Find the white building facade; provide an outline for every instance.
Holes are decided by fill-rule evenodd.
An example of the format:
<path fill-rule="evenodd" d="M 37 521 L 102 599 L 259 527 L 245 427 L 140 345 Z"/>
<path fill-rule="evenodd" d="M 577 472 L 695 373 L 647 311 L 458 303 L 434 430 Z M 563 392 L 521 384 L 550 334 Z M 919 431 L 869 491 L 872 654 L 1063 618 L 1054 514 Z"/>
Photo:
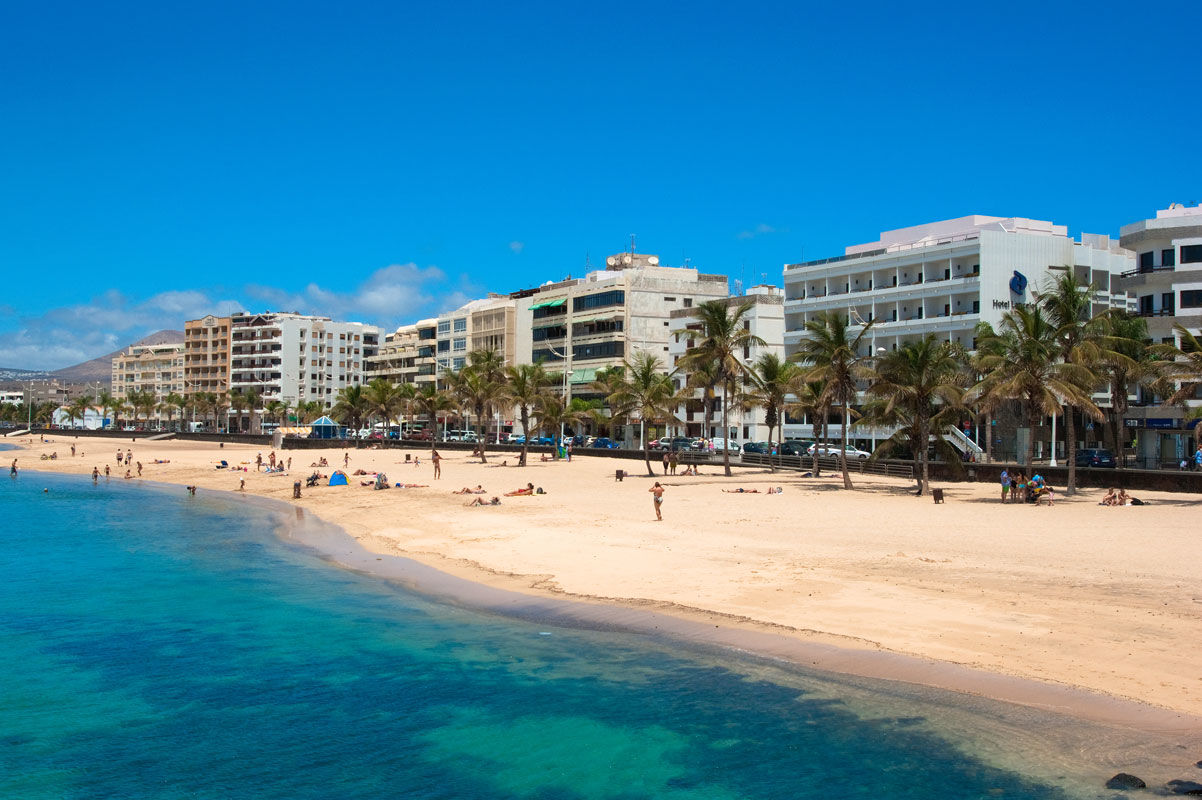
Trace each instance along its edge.
<path fill-rule="evenodd" d="M 1177 323 L 1196 335 L 1202 332 L 1202 205 L 1190 207 L 1174 204 L 1170 208 L 1156 211 L 1156 217 L 1123 226 L 1120 232 L 1121 245 L 1135 254 L 1135 265 L 1120 279 L 1120 286 L 1134 296 L 1135 313 L 1146 319 L 1149 338 L 1155 343 L 1169 343 L 1181 347 L 1181 338 L 1174 328 Z M 1198 442 L 1196 428 L 1186 418 L 1186 409 L 1154 403 L 1149 393 L 1141 391 L 1138 402 L 1132 405 L 1124 419 L 1124 429 L 1135 439 L 1137 461 L 1141 466 L 1154 467 L 1176 464 L 1191 453 Z M 1202 398 L 1187 399 L 1187 407 L 1197 408 L 1202 403 Z"/>
<path fill-rule="evenodd" d="M 260 314 L 237 313 L 231 316 L 230 339 L 230 391 L 256 391 L 264 403 L 276 400 L 292 405 L 299 401 L 318 402 L 327 410 L 335 403 L 340 390 L 364 383 L 368 361 L 376 356 L 380 339 L 380 328 L 356 322 L 336 322 L 327 317 L 309 316 L 286 312 L 267 312 Z"/>
<path fill-rule="evenodd" d="M 853 336 L 872 322 L 861 355 L 867 356 L 894 349 L 930 334 L 975 350 L 975 328 L 981 321 L 998 328 L 1005 313 L 1015 306 L 1032 302 L 1036 292 L 1070 269 L 1081 284 L 1093 284 L 1092 298 L 1094 313 L 1111 308 L 1131 309 L 1133 304 L 1117 279 L 1134 266 L 1134 255 L 1103 235 L 1083 234 L 1079 242 L 1068 236 L 1066 227 L 1045 221 L 975 215 L 883 232 L 875 242 L 847 247 L 843 256 L 784 266 L 786 350 L 792 356 L 806 336 L 805 325 L 823 311 L 834 311 L 849 318 Z M 786 426 L 786 437 L 810 438 L 814 427 L 805 424 Z M 889 432 L 853 429 L 852 437 L 869 442 Z M 839 425 L 832 425 L 831 437 L 839 435 Z"/>
<path fill-rule="evenodd" d="M 763 408 L 745 409 L 734 403 L 727 411 L 728 430 L 722 430 L 722 404 L 728 402 L 717 389 L 708 429 L 705 424 L 704 389 L 694 389 L 694 402 L 677 410 L 682 424 L 671 426 L 673 435 L 725 438 L 740 446 L 746 442 L 768 441 L 769 433 Z M 748 345 L 739 356 L 750 367 L 764 354 L 774 354 L 784 361 L 784 291 L 778 286 L 760 285 L 751 287 L 745 295 L 728 297 L 723 302 L 732 310 L 744 305 L 749 306 L 742 318 L 744 330 L 763 340 L 763 345 Z M 704 334 L 693 307 L 677 309 L 671 312 L 672 336 L 669 342 L 669 361 L 677 389 L 687 387 L 689 374 L 680 368 L 681 360 Z M 781 428 L 771 431 L 774 438 L 780 438 Z M 696 331 L 694 336 L 687 335 L 683 330 Z"/>

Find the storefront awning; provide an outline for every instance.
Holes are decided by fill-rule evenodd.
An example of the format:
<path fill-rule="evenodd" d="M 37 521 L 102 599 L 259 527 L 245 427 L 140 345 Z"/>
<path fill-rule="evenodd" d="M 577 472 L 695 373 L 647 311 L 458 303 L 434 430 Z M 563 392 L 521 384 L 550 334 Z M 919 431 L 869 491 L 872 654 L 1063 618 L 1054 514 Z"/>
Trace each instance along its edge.
<path fill-rule="evenodd" d="M 529 310 L 534 310 L 544 308 L 558 307 L 566 304 L 566 298 L 559 298 L 561 299 L 547 301 L 535 304 L 530 307 Z"/>
<path fill-rule="evenodd" d="M 585 368 L 581 369 L 574 369 L 569 376 L 569 383 L 575 385 L 592 383 L 596 380 L 597 368 Z"/>
<path fill-rule="evenodd" d="M 579 323 L 583 323 L 607 320 L 611 320 L 615 318 L 624 316 L 624 311 L 621 307 L 611 310 L 611 311 L 583 317 L 572 317 L 572 324 Z"/>
<path fill-rule="evenodd" d="M 288 436 L 292 435 L 306 437 L 312 432 L 312 426 L 297 426 L 287 427 L 281 426 L 276 429 L 283 435 Z"/>

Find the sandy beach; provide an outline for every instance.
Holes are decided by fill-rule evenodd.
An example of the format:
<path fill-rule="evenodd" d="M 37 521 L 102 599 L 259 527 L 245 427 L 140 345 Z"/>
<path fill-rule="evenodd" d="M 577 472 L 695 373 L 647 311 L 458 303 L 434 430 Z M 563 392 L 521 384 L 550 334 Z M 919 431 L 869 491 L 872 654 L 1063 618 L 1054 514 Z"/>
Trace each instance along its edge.
<path fill-rule="evenodd" d="M 1149 506 L 1117 508 L 1098 506 L 1103 491 L 1090 489 L 1046 507 L 1003 505 L 993 484 L 945 483 L 946 504 L 912 496 L 908 481 L 856 476 L 856 491 L 844 491 L 836 474 L 816 479 L 739 467 L 731 479 L 706 466 L 701 476 L 668 476 L 644 477 L 643 463 L 577 455 L 571 463 L 539 461 L 517 469 L 515 454 L 495 454 L 486 466 L 458 451 L 443 452 L 442 477 L 435 481 L 428 450 L 286 450 L 276 455 L 292 459 L 291 475 L 256 473 L 254 459 L 266 447 L 54 436 L 48 443 L 1 440 L 27 449 L 3 454 L 23 469 L 88 474 L 109 465 L 113 480 L 122 480 L 126 469 L 115 465 L 116 450 L 129 448 L 143 465 L 142 479 L 231 492 L 245 477 L 246 492 L 297 504 L 342 528 L 372 552 L 403 555 L 454 575 L 521 592 L 651 609 L 732 629 L 767 631 L 825 647 L 836 645 L 846 664 L 888 664 L 869 655 L 909 656 L 918 664 L 956 665 L 956 671 L 898 669 L 900 678 L 1013 700 L 1023 696 L 991 689 L 990 675 L 1073 689 L 1140 704 L 1155 712 L 1160 725 L 1202 732 L 1202 674 L 1193 650 L 1202 639 L 1202 551 L 1194 522 L 1202 501 L 1191 495 L 1136 491 Z M 324 475 L 341 466 L 348 452 L 350 486 L 305 488 L 302 500 L 291 500 L 293 481 L 314 472 L 310 464 L 325 456 Z M 386 471 L 389 480 L 421 487 L 372 491 L 354 471 Z M 497 507 L 464 507 L 474 496 L 451 492 L 479 485 L 503 502 Z M 664 520 L 657 523 L 649 490 L 654 479 L 665 484 Z M 546 491 L 536 496 L 504 497 L 529 482 Z M 214 469 L 221 458 L 249 472 Z M 861 666 L 860 671 L 891 677 L 890 669 Z M 616 467 L 635 473 L 620 483 L 613 478 Z M 741 487 L 758 493 L 723 492 Z M 39 459 L 55 450 L 58 460 Z"/>

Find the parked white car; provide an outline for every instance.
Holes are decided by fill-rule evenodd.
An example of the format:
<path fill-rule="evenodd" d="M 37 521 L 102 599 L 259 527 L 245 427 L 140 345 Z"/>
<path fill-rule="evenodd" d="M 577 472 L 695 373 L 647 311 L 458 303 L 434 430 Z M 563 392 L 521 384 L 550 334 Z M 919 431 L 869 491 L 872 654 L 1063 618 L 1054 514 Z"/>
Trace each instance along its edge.
<path fill-rule="evenodd" d="M 847 459 L 866 459 L 870 457 L 870 453 L 861 450 L 849 444 L 843 452 L 839 445 L 821 445 L 823 446 L 812 445 L 808 448 L 807 453 L 812 456 L 817 448 L 818 455 L 823 456 L 838 456 L 842 451 Z"/>
<path fill-rule="evenodd" d="M 728 440 L 721 437 L 716 437 L 708 441 L 710 449 L 714 452 L 719 454 L 726 450 L 732 453 L 740 453 L 740 446 L 738 442 L 734 440 Z"/>

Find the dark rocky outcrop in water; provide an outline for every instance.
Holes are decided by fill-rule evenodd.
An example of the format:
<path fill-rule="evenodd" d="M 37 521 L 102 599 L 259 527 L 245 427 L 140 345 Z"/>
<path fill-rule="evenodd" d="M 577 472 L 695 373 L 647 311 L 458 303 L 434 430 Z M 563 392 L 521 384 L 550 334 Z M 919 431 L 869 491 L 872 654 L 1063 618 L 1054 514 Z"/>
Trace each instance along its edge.
<path fill-rule="evenodd" d="M 1107 781 L 1105 785 L 1108 789 L 1128 790 L 1133 789 L 1141 789 L 1146 788 L 1145 782 L 1136 776 L 1126 773 L 1119 773 Z"/>

